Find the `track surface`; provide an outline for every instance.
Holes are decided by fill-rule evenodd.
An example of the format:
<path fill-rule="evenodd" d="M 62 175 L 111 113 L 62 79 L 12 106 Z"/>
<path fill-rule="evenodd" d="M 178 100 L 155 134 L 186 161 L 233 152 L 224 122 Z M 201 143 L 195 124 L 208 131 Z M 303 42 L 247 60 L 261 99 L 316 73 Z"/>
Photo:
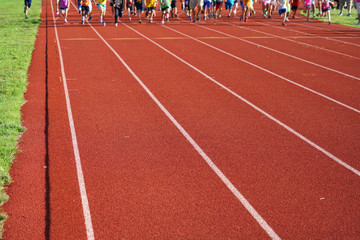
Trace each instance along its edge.
<path fill-rule="evenodd" d="M 69 12 L 69 24 L 64 24 L 62 19 L 54 17 L 54 2 L 44 0 L 41 26 L 30 72 L 30 84 L 26 98 L 30 102 L 23 107 L 25 125 L 29 128 L 23 139 L 23 151 L 12 171 L 14 182 L 9 189 L 11 199 L 4 209 L 11 215 L 6 226 L 5 239 L 91 239 L 305 239 L 358 239 L 360 235 L 360 63 L 360 33 L 358 29 L 319 22 L 305 23 L 303 18 L 293 20 L 284 28 L 278 15 L 270 21 L 255 15 L 246 25 L 233 18 L 191 24 L 180 10 L 180 18 L 174 18 L 163 26 L 159 25 L 159 15 L 153 24 L 128 21 L 126 13 L 119 27 L 114 26 L 109 16 L 106 28 L 94 21 L 80 26 L 80 17 L 72 6 Z M 94 8 L 94 19 L 98 19 L 98 10 Z"/>

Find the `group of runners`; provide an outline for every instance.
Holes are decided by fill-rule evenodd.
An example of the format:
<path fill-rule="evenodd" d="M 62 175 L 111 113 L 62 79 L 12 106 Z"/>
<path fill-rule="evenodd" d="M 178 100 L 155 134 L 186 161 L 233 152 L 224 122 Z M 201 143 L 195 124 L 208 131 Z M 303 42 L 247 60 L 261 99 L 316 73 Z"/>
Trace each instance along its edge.
<path fill-rule="evenodd" d="M 286 25 L 291 15 L 294 19 L 299 6 L 299 0 L 181 0 L 181 9 L 184 10 L 190 21 L 196 22 L 201 20 L 201 15 L 203 15 L 203 20 L 220 18 L 222 15 L 223 4 L 228 17 L 235 16 L 239 7 L 241 8 L 240 21 L 247 22 L 249 17 L 255 13 L 253 5 L 258 1 L 262 6 L 262 16 L 265 18 L 271 18 L 272 14 L 277 10 L 282 17 L 282 25 Z M 169 21 L 170 17 L 178 17 L 177 0 L 109 0 L 109 6 L 110 4 L 116 27 L 120 19 L 123 15 L 123 11 L 127 12 L 127 15 L 130 21 L 132 15 L 137 16 L 140 24 L 142 21 L 143 12 L 150 23 L 152 23 L 156 13 L 157 6 L 162 13 L 161 24 Z M 105 16 L 107 4 L 107 0 L 74 0 L 79 12 L 82 17 L 81 24 L 84 24 L 86 20 L 91 21 L 92 6 L 96 5 L 100 12 L 99 22 L 106 27 Z M 329 25 L 331 22 L 331 16 L 330 11 L 331 7 L 334 3 L 330 0 L 317 0 L 318 7 L 319 11 L 318 16 L 327 16 Z M 57 0 L 57 6 L 56 14 L 64 16 L 64 22 L 67 23 L 67 14 L 72 0 Z M 360 0 L 338 0 L 340 5 L 340 16 L 346 1 L 348 9 L 348 16 L 350 16 L 352 1 L 354 1 L 354 5 L 357 9 L 359 22 L 356 24 L 360 25 Z M 310 11 L 315 18 L 316 7 L 315 0 L 301 0 L 303 3 L 303 9 L 307 16 L 307 21 L 310 21 Z M 24 11 L 26 19 L 32 0 L 25 0 L 25 6 Z"/>

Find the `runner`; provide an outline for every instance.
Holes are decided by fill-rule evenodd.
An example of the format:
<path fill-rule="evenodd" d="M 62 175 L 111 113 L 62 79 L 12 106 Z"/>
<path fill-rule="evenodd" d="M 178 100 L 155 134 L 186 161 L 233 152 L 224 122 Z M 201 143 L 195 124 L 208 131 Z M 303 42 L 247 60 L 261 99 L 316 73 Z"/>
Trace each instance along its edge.
<path fill-rule="evenodd" d="M 282 25 L 285 26 L 286 24 L 285 25 L 286 18 L 287 6 L 288 0 L 277 0 L 278 5 L 279 5 L 278 9 L 279 13 L 279 15 L 283 17 Z"/>
<path fill-rule="evenodd" d="M 28 12 L 30 9 L 32 2 L 32 0 L 25 0 L 24 12 L 25 14 L 25 19 L 28 19 Z"/>
<path fill-rule="evenodd" d="M 293 18 L 294 20 L 299 4 L 299 0 L 291 0 L 291 9 L 293 13 L 292 19 Z"/>
<path fill-rule="evenodd" d="M 304 7 L 304 11 L 307 15 L 307 22 L 310 22 L 309 15 L 310 17 L 310 10 L 312 6 L 312 0 L 303 0 L 304 4 L 303 9 Z"/>
<path fill-rule="evenodd" d="M 106 8 L 106 4 L 107 0 L 97 0 L 97 6 L 99 10 L 100 14 L 99 22 L 101 22 L 103 26 L 106 26 L 105 20 Z"/>
<path fill-rule="evenodd" d="M 203 19 L 206 20 L 207 20 L 208 17 L 210 20 L 211 16 L 211 8 L 212 0 L 204 0 L 204 3 L 203 8 L 204 14 Z"/>
<path fill-rule="evenodd" d="M 177 13 L 177 0 L 171 0 L 171 17 L 175 17 L 173 16 L 177 17 L 178 16 Z"/>
<path fill-rule="evenodd" d="M 115 17 L 114 15 L 115 19 L 115 26 L 118 26 L 118 19 L 122 17 L 123 12 L 123 8 L 125 4 L 125 0 L 114 0 L 114 7 Z"/>
<path fill-rule="evenodd" d="M 330 3 L 333 4 L 335 4 L 332 1 L 328 0 L 320 0 L 321 9 L 321 13 L 323 14 L 327 14 L 328 22 L 329 26 L 331 24 L 331 20 Z"/>
<path fill-rule="evenodd" d="M 91 5 L 91 0 L 82 0 L 80 1 L 82 13 L 82 19 L 81 23 L 83 26 L 87 17 L 90 21 L 91 19 L 90 13 Z M 89 19 L 88 17 L 89 16 Z"/>
<path fill-rule="evenodd" d="M 141 16 L 143 13 L 143 1 L 141 0 L 135 0 L 135 5 L 139 20 L 139 23 L 142 23 Z"/>
<path fill-rule="evenodd" d="M 126 7 L 129 21 L 130 19 L 131 21 L 131 14 L 133 13 L 133 9 L 134 1 L 132 0 L 126 0 Z"/>
<path fill-rule="evenodd" d="M 231 16 L 232 9 L 234 5 L 234 0 L 226 0 L 225 5 L 225 9 L 228 10 L 228 18 L 232 17 Z"/>
<path fill-rule="evenodd" d="M 215 13 L 215 19 L 219 18 L 221 17 L 221 13 L 223 4 L 223 0 L 216 0 Z"/>
<path fill-rule="evenodd" d="M 244 19 L 244 22 L 247 22 L 248 20 L 249 14 L 250 16 L 249 12 L 252 8 L 252 1 L 250 0 L 243 0 L 243 2 L 244 8 L 241 17 L 240 15 L 240 20 Z"/>
<path fill-rule="evenodd" d="M 167 23 L 169 20 L 169 15 L 170 7 L 171 3 L 170 0 L 160 0 L 160 9 L 162 13 L 162 19 L 161 24 L 164 24 L 166 19 Z"/>
<path fill-rule="evenodd" d="M 155 13 L 156 4 L 156 0 L 146 0 L 146 6 L 149 16 L 149 22 L 151 23 L 153 22 L 153 18 Z"/>
<path fill-rule="evenodd" d="M 64 16 L 64 23 L 67 23 L 67 16 L 69 8 L 69 1 L 67 0 L 59 0 L 59 8 L 60 12 L 59 13 Z"/>
<path fill-rule="evenodd" d="M 196 20 L 199 21 L 201 20 L 201 18 L 200 16 L 203 4 L 203 0 L 190 0 L 190 7 L 192 15 L 192 20 L 195 24 Z"/>

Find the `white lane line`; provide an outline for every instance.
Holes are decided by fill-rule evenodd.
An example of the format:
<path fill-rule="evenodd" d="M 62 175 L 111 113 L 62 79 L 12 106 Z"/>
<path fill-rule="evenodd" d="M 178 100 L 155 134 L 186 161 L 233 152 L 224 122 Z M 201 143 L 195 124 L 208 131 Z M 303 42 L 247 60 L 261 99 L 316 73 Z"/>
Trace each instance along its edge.
<path fill-rule="evenodd" d="M 271 36 L 275 38 L 277 38 L 288 41 L 293 42 L 297 44 L 302 45 L 313 48 L 318 49 L 329 52 L 335 54 L 344 56 L 355 59 L 360 60 L 360 58 L 350 55 L 339 52 L 325 48 L 309 44 L 301 42 L 302 41 L 297 41 L 276 35 L 261 31 L 253 29 L 248 27 L 244 27 L 239 25 L 232 24 L 227 22 L 221 22 L 223 23 L 243 29 L 249 30 L 255 32 L 265 35 Z"/>
<path fill-rule="evenodd" d="M 77 139 L 71 106 L 67 84 L 62 53 L 62 52 L 58 35 L 56 21 L 54 16 L 54 12 L 52 0 L 50 0 L 54 25 L 54 27 L 59 54 L 61 69 L 62 79 L 65 95 L 67 109 L 70 128 L 73 146 L 75 160 L 78 180 L 84 217 L 85 224 L 87 237 L 88 240 L 95 240 L 94 234 L 91 217 L 89 204 L 87 195 L 86 190 L 85 183 L 80 156 Z"/>
<path fill-rule="evenodd" d="M 321 30 L 325 30 L 332 33 L 338 33 L 343 35 L 354 36 L 359 37 L 360 35 L 358 34 L 349 33 L 345 32 L 343 32 L 347 30 L 342 31 L 330 29 L 320 28 L 321 27 L 316 27 L 310 24 L 304 24 L 304 25 L 297 23 L 294 24 L 296 25 L 300 25 L 309 28 L 317 29 Z M 357 30 L 359 34 L 359 28 L 345 25 L 337 25 L 335 26 L 342 27 L 353 28 L 353 30 Z M 327 22 L 320 21 L 323 23 L 327 25 Z M 305 20 L 306 18 L 304 17 L 303 19 Z"/>
<path fill-rule="evenodd" d="M 202 25 L 195 25 L 197 26 L 208 30 L 213 31 L 226 36 L 254 45 L 254 46 L 261 47 L 268 50 L 287 56 L 295 59 L 324 69 L 330 71 L 358 80 L 360 80 L 360 78 L 334 69 L 324 66 L 320 64 L 315 63 L 302 58 L 291 55 L 266 46 L 243 39 L 244 38 L 237 37 L 233 35 L 213 29 L 206 27 Z"/>
<path fill-rule="evenodd" d="M 167 49 L 146 36 L 134 29 L 123 23 L 127 27 L 138 34 L 143 37 L 174 57 L 202 75 L 214 83 L 227 91 L 239 99 L 267 117 L 293 134 L 301 139 L 313 147 L 327 156 L 331 159 L 347 169 L 354 173 L 358 176 L 360 176 L 360 171 L 351 166 L 338 158 L 323 148 L 316 144 L 282 122 L 260 108 L 246 99 L 242 97 L 224 85 L 218 82 L 205 73 L 176 55 Z"/>
<path fill-rule="evenodd" d="M 303 32 L 288 28 L 282 28 L 278 26 L 275 26 L 271 24 L 267 24 L 258 22 L 255 23 L 264 26 L 269 26 L 275 28 L 281 29 L 283 30 L 290 31 L 306 35 L 310 36 L 314 36 L 318 38 L 322 38 L 328 40 L 342 43 L 343 44 L 351 45 L 356 47 L 360 47 L 360 45 L 358 44 L 353 43 L 341 40 L 331 38 L 318 35 L 310 33 Z M 293 23 L 293 22 L 290 24 L 299 25 L 301 24 Z M 300 26 L 305 26 L 306 24 L 302 25 Z M 325 29 L 320 29 L 323 30 Z"/>
<path fill-rule="evenodd" d="M 240 192 L 236 188 L 214 163 L 206 154 L 201 148 L 186 131 L 180 124 L 162 104 L 132 70 L 127 64 L 99 33 L 96 30 L 90 23 L 88 23 L 93 30 L 115 55 L 131 74 L 157 105 L 178 129 L 194 148 L 201 156 L 211 168 L 223 182 L 228 188 L 237 198 L 243 205 L 246 209 L 253 217 L 272 239 L 281 239 L 275 232 Z M 133 29 L 124 23 L 122 24 L 131 29 Z"/>
<path fill-rule="evenodd" d="M 327 96 L 314 90 L 304 86 L 291 80 L 287 78 L 277 74 L 269 70 L 250 62 L 243 59 L 225 51 L 220 49 L 200 40 L 183 33 L 173 29 L 166 26 L 163 26 L 166 28 L 179 34 L 187 37 L 191 39 L 207 46 L 221 52 L 234 58 L 250 65 L 256 68 L 266 72 L 270 74 L 288 82 L 297 86 L 313 93 L 333 102 L 342 106 L 358 113 L 360 113 L 360 110 L 357 109 L 343 103 Z M 359 78 L 352 76 L 355 80 L 360 80 L 360 78 Z M 241 40 L 248 42 L 252 44 L 257 45 L 246 40 L 240 39 Z M 223 35 L 229 35 L 227 34 L 223 33 L 225 34 Z M 276 51 L 277 53 L 277 50 L 273 50 Z M 268 47 L 263 47 L 266 48 Z"/>

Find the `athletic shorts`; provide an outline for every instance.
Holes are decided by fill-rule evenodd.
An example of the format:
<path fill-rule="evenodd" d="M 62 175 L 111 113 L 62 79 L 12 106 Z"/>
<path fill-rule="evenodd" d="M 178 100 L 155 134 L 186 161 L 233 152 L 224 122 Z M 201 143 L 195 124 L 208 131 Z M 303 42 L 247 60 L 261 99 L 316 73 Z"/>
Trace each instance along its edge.
<path fill-rule="evenodd" d="M 217 2 L 215 7 L 216 9 L 216 10 L 223 6 L 223 2 Z"/>
<path fill-rule="evenodd" d="M 234 4 L 233 2 L 228 1 L 226 2 L 225 3 L 225 9 L 227 10 L 228 9 L 232 9 Z"/>
<path fill-rule="evenodd" d="M 176 0 L 172 0 L 171 3 L 171 8 L 176 8 L 177 6 L 177 1 Z"/>
<path fill-rule="evenodd" d="M 326 7 L 328 8 L 322 8 L 322 12 L 326 12 L 330 10 L 330 7 Z"/>
<path fill-rule="evenodd" d="M 305 10 L 310 10 L 311 9 L 311 5 L 304 5 L 303 8 Z"/>
<path fill-rule="evenodd" d="M 298 8 L 298 6 L 291 6 L 291 10 L 296 11 Z"/>
<path fill-rule="evenodd" d="M 83 15 L 86 14 L 87 14 L 91 11 L 90 10 L 89 6 L 81 6 L 82 11 Z"/>
<path fill-rule="evenodd" d="M 97 3 L 97 6 L 98 8 L 103 7 L 101 8 L 106 9 L 106 4 L 101 4 Z"/>
<path fill-rule="evenodd" d="M 60 11 L 64 11 L 68 10 L 68 6 L 67 8 L 59 8 Z"/>
<path fill-rule="evenodd" d="M 155 11 L 155 7 L 149 7 L 147 8 L 149 13 Z"/>
<path fill-rule="evenodd" d="M 204 9 L 208 9 L 206 8 L 210 9 L 211 7 L 211 1 L 204 2 L 204 6 L 203 4 Z"/>
<path fill-rule="evenodd" d="M 127 10 L 128 8 L 131 12 L 133 9 L 133 5 L 131 4 L 126 4 Z"/>
<path fill-rule="evenodd" d="M 188 5 L 190 5 L 190 9 L 195 9 L 196 7 L 196 5 L 201 6 L 203 6 L 203 0 L 190 0 L 190 4 Z"/>
<path fill-rule="evenodd" d="M 282 8 L 284 9 L 280 9 L 278 10 L 279 14 L 280 15 L 284 13 L 286 13 L 286 8 Z"/>
<path fill-rule="evenodd" d="M 32 1 L 33 0 L 25 0 L 24 2 L 25 6 L 27 6 L 29 9 L 31 7 Z"/>
<path fill-rule="evenodd" d="M 140 11 L 141 13 L 143 10 L 143 6 L 142 2 L 135 2 L 135 6 L 138 12 Z"/>
<path fill-rule="evenodd" d="M 164 11 L 170 8 L 167 6 L 163 6 L 165 7 L 161 7 L 160 10 L 160 11 Z"/>

